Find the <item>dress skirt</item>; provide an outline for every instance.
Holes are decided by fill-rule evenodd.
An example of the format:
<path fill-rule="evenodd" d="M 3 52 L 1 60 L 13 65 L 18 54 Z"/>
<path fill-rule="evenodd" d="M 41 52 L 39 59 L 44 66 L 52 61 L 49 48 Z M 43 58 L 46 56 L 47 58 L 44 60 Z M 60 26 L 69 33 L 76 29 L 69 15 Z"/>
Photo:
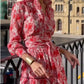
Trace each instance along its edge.
<path fill-rule="evenodd" d="M 62 59 L 60 55 L 59 49 L 60 48 L 56 46 L 51 42 L 46 42 L 44 43 L 36 45 L 38 44 L 34 44 L 34 47 L 32 43 L 32 48 L 31 46 L 27 48 L 28 53 L 36 59 L 37 59 L 37 61 L 43 65 L 46 70 L 50 75 L 50 78 L 49 79 L 45 77 L 41 78 L 43 77 L 36 77 L 33 73 L 33 72 L 29 66 L 23 61 L 22 64 L 22 72 L 20 82 L 20 84 L 67 84 L 67 81 L 64 69 L 62 62 Z"/>

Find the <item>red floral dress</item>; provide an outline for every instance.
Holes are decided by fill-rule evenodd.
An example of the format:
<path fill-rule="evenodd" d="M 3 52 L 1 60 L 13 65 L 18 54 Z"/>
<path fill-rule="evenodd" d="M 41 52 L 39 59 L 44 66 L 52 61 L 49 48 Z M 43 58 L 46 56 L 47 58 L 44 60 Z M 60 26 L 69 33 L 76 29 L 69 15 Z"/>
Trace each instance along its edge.
<path fill-rule="evenodd" d="M 52 43 L 51 38 L 54 32 L 55 28 L 54 14 L 54 10 L 51 7 L 51 3 L 53 3 L 49 0 L 44 0 L 44 2 L 47 6 L 46 11 L 46 13 L 43 12 L 41 5 L 38 1 L 39 0 L 23 0 L 14 4 L 12 10 L 11 15 L 11 19 L 9 33 L 9 42 L 7 46 L 9 51 L 12 56 L 15 55 L 19 56 L 20 57 L 23 55 L 21 54 L 27 53 L 31 55 L 33 57 L 44 66 L 46 70 L 52 76 L 49 79 L 45 77 L 41 78 L 37 77 L 36 76 L 33 72 L 28 64 L 24 61 L 22 61 L 21 68 L 21 75 L 20 84 L 67 84 L 67 81 L 64 69 L 62 62 L 62 60 L 59 51 L 59 47 L 56 46 Z M 20 42 L 22 42 L 23 39 L 24 45 Z"/>

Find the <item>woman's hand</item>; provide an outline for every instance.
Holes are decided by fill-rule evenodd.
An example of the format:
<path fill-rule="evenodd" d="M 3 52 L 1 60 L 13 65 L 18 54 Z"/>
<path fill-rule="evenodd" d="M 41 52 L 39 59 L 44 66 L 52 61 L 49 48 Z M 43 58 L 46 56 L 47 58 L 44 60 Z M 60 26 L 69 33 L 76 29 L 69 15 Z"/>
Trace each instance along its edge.
<path fill-rule="evenodd" d="M 33 62 L 30 66 L 34 73 L 37 77 L 41 77 L 46 76 L 48 79 L 49 77 L 49 76 L 44 67 L 39 63 L 35 61 L 36 62 Z"/>
<path fill-rule="evenodd" d="M 60 53 L 64 54 L 64 55 L 73 67 L 74 68 L 77 64 L 80 65 L 78 60 L 75 55 L 71 53 L 64 49 L 60 48 L 59 52 L 60 50 Z"/>
<path fill-rule="evenodd" d="M 74 68 L 77 64 L 80 65 L 78 60 L 75 55 L 67 51 L 66 50 L 65 56 L 70 63 L 73 67 Z"/>
<path fill-rule="evenodd" d="M 45 75 L 48 79 L 49 77 L 49 76 L 45 69 L 42 65 L 43 64 L 38 63 L 40 62 L 35 61 L 31 64 L 30 65 L 30 66 L 32 70 L 37 77 L 45 77 Z M 27 54 L 29 53 L 25 53 L 21 56 L 23 60 L 27 62 L 26 58 L 34 60 L 33 59 L 30 55 Z"/>

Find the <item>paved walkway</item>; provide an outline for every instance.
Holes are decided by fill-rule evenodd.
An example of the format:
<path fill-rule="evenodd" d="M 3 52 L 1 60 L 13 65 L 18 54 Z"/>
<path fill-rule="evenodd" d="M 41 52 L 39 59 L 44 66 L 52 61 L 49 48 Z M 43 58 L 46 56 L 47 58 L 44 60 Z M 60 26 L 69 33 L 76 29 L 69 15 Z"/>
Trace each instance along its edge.
<path fill-rule="evenodd" d="M 72 35 L 64 34 L 60 34 L 54 33 L 54 35 L 52 37 L 53 40 L 55 41 L 56 45 L 64 44 L 69 42 L 74 41 L 78 39 L 84 38 L 84 35 Z"/>
<path fill-rule="evenodd" d="M 53 36 L 55 37 L 59 37 L 72 38 L 84 38 L 84 35 L 79 35 L 67 34 L 60 34 L 54 33 Z"/>

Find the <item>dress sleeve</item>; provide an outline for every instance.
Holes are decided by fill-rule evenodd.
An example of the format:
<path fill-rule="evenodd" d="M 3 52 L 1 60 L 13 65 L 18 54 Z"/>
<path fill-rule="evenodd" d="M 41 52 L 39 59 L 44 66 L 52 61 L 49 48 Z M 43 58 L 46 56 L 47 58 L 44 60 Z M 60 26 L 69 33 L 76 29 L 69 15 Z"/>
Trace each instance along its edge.
<path fill-rule="evenodd" d="M 12 9 L 11 16 L 10 24 L 9 33 L 9 41 L 7 45 L 8 50 L 9 52 L 12 56 L 15 55 L 19 56 L 20 58 L 22 55 L 22 54 L 26 53 L 25 45 L 24 47 L 21 43 L 22 42 L 21 33 L 23 26 L 24 21 L 23 14 L 24 13 L 23 10 L 22 10 L 20 5 L 16 4 L 15 4 Z"/>

